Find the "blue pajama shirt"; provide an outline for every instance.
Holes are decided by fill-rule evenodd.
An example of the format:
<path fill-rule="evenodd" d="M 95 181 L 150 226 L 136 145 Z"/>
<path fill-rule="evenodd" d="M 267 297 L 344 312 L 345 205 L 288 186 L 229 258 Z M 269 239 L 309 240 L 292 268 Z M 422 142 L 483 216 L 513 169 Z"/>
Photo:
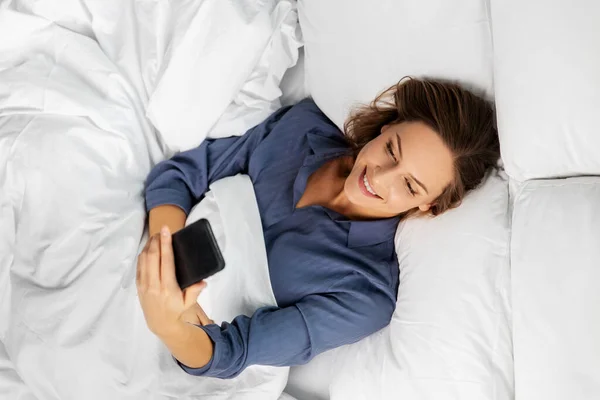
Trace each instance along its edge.
<path fill-rule="evenodd" d="M 248 175 L 253 183 L 263 228 L 271 283 L 278 306 L 261 308 L 250 317 L 238 316 L 233 321 L 199 327 L 204 329 L 214 344 L 213 358 L 204 368 L 195 369 L 179 364 L 185 371 L 193 375 L 226 378 L 235 377 L 250 365 L 292 366 L 305 363 L 324 351 L 357 341 L 379 330 L 388 324 L 394 311 L 398 284 L 398 267 L 393 240 L 399 218 L 370 221 L 353 221 L 334 211 L 318 205 L 295 209 L 304 191 L 309 176 L 327 161 L 349 153 L 349 147 L 340 130 L 323 114 L 312 100 L 307 99 L 294 106 L 281 109 L 242 136 L 205 141 L 195 149 L 177 154 L 172 159 L 159 163 L 151 172 L 147 180 L 145 193 L 147 210 L 162 205 L 176 205 L 187 213 L 202 199 L 210 184 L 220 179 L 242 173 Z"/>

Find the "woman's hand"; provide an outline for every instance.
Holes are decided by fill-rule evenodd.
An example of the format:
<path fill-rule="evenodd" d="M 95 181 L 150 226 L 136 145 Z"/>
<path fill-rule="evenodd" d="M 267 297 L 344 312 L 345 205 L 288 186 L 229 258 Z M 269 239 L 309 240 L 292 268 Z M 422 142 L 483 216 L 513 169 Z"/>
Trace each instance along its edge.
<path fill-rule="evenodd" d="M 209 318 L 204 311 L 200 305 L 197 303 L 191 307 L 184 312 L 182 316 L 182 321 L 195 325 L 201 325 L 206 326 L 204 325 L 214 324 L 214 321 Z"/>
<path fill-rule="evenodd" d="M 179 286 L 176 279 L 171 234 L 166 226 L 161 229 L 160 234 L 152 236 L 138 258 L 136 281 L 138 295 L 148 327 L 156 335 L 160 337 L 169 336 L 180 329 L 182 324 L 186 324 L 192 313 L 195 313 L 200 322 L 209 320 L 197 303 L 198 296 L 207 284 L 203 282 L 190 286 L 183 292 Z M 198 308 L 205 317 L 199 318 Z"/>

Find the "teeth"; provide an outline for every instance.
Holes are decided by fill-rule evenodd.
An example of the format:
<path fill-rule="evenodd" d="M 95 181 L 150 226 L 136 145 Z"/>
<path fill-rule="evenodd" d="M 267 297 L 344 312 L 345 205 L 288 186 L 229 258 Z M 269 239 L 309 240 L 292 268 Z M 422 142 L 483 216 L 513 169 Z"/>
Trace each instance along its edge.
<path fill-rule="evenodd" d="M 377 193 L 373 190 L 368 181 L 367 178 L 366 173 L 363 178 L 363 181 L 368 192 L 376 196 L 377 196 Z"/>

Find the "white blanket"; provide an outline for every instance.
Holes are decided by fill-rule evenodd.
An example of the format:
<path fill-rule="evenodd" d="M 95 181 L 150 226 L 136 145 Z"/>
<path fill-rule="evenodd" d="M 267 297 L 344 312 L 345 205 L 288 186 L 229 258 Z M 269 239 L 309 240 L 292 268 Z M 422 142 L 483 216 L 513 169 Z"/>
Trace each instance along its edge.
<path fill-rule="evenodd" d="M 188 33 L 193 6 L 214 5 L 214 1 L 183 1 L 176 6 L 170 1 L 24 0 L 0 0 L 0 194 L 0 395 L 1 399 L 161 399 L 176 395 L 180 398 L 207 398 L 197 386 L 201 382 L 182 373 L 162 346 L 146 329 L 136 297 L 134 281 L 136 257 L 142 242 L 145 214 L 142 194 L 144 181 L 152 166 L 171 150 L 166 139 L 147 121 L 146 108 L 178 48 L 177 42 Z M 265 386 L 259 380 L 233 381 L 231 388 L 219 387 L 213 398 L 226 399 L 235 391 L 261 399 L 279 396 L 282 377 Z M 278 9 L 267 1 L 230 2 L 250 11 L 272 15 Z M 237 51 L 230 41 L 216 51 Z M 258 63 L 265 53 L 254 54 L 251 63 Z M 208 96 L 205 92 L 189 88 L 197 97 Z M 254 79 L 254 88 L 264 93 Z M 252 23 L 252 19 L 236 19 Z"/>
<path fill-rule="evenodd" d="M 193 209 L 188 217 L 187 225 L 204 217 L 209 220 L 226 262 L 226 269 L 207 279 L 208 286 L 201 294 L 198 300 L 209 317 L 219 324 L 223 321 L 229 321 L 241 314 L 250 316 L 260 307 L 277 305 L 271 286 L 260 217 L 251 181 L 247 176 L 239 175 L 234 177 L 226 178 L 213 184 L 205 199 Z M 194 393 L 194 398 L 211 399 L 246 399 L 250 400 L 275 399 L 282 393 L 287 381 L 289 368 L 258 366 L 250 366 L 239 376 L 232 380 L 202 378 L 201 382 L 192 377 L 188 386 Z M 174 378 L 181 381 L 181 372 L 175 371 Z M 161 371 L 162 376 L 168 371 Z M 185 387 L 183 380 L 180 387 Z"/>
<path fill-rule="evenodd" d="M 205 399 L 278 399 L 287 381 L 288 368 L 251 366 L 235 379 L 227 380 L 194 377 L 186 374 L 176 365 L 167 349 L 147 328 L 137 299 L 135 287 L 129 278 L 122 286 L 111 290 L 110 312 L 101 313 L 96 321 L 91 315 L 85 320 L 70 320 L 68 315 L 49 315 L 48 310 L 77 310 L 80 302 L 92 306 L 96 303 L 96 295 L 109 286 L 102 281 L 103 275 L 96 270 L 97 281 L 82 278 L 55 288 L 39 287 L 31 276 L 13 287 L 13 294 L 19 294 L 18 308 L 25 313 L 21 316 L 13 314 L 6 338 L 6 342 L 17 370 L 28 385 L 28 389 L 42 399 L 146 399 L 150 398 Z M 209 287 L 201 294 L 200 301 L 210 317 L 218 321 L 231 319 L 240 314 L 251 315 L 258 307 L 276 305 L 270 282 L 259 213 L 251 182 L 246 176 L 235 176 L 215 183 L 203 201 L 195 207 L 188 219 L 188 224 L 200 218 L 207 218 L 211 223 L 226 262 L 226 270 L 208 279 Z M 54 263 L 53 268 L 58 275 L 68 273 L 69 265 Z M 112 281 L 107 273 L 106 282 Z"/>
<path fill-rule="evenodd" d="M 207 279 L 208 286 L 201 294 L 198 300 L 208 315 L 216 322 L 229 321 L 241 314 L 251 316 L 259 307 L 277 306 L 271 285 L 261 221 L 251 181 L 246 175 L 240 175 L 219 180 L 212 185 L 204 200 L 191 210 L 186 223 L 188 225 L 202 218 L 209 219 L 218 243 L 227 263 L 227 269 Z"/>
<path fill-rule="evenodd" d="M 43 18 L 49 26 L 55 24 L 96 42 L 106 59 L 114 64 L 116 74 L 130 85 L 148 118 L 157 129 L 156 135 L 164 153 L 170 154 L 197 146 L 207 137 L 215 138 L 242 134 L 249 128 L 259 123 L 280 107 L 280 84 L 286 70 L 298 62 L 298 48 L 302 45 L 295 0 L 238 0 L 232 1 L 210 0 L 79 0 L 0 0 L 0 7 Z M 14 18 L 9 18 L 5 23 L 2 35 L 6 48 L 14 48 L 20 31 L 22 41 L 31 41 L 31 34 L 18 27 L 13 28 Z M 56 39 L 52 37 L 53 28 L 39 34 L 44 46 L 53 46 Z M 89 57 L 89 53 L 75 54 L 76 59 Z M 75 95 L 73 100 L 81 102 Z"/>

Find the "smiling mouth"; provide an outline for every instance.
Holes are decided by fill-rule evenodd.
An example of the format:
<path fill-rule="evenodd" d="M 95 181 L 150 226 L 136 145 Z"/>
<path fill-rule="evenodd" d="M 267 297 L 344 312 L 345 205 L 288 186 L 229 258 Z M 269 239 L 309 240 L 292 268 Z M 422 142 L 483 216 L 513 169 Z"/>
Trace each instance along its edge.
<path fill-rule="evenodd" d="M 362 192 L 368 197 L 377 198 L 377 199 L 381 199 L 381 198 L 375 191 L 371 185 L 367 177 L 366 172 L 366 167 L 365 169 L 359 178 L 359 186 Z"/>

